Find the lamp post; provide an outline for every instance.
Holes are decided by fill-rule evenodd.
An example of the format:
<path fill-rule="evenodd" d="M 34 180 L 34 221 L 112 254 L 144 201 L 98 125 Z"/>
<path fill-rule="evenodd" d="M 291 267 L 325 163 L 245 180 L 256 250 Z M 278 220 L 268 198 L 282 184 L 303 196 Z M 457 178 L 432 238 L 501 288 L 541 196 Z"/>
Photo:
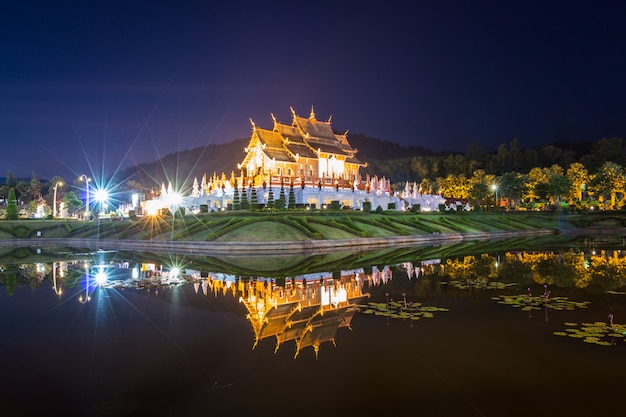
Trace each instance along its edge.
<path fill-rule="evenodd" d="M 495 194 L 495 206 L 497 207 L 498 198 L 497 195 L 497 188 L 498 188 L 496 184 L 492 184 L 492 186 L 491 187 Z"/>
<path fill-rule="evenodd" d="M 83 179 L 84 179 L 85 183 L 86 198 L 85 219 L 87 221 L 89 221 L 89 204 L 90 206 L 89 197 L 89 184 L 90 178 L 85 175 L 82 175 L 78 178 Z"/>
<path fill-rule="evenodd" d="M 53 218 L 56 218 L 57 214 L 57 189 L 60 184 L 62 187 L 63 183 L 62 182 L 58 182 L 54 185 L 53 190 L 54 190 L 53 197 L 54 198 L 53 205 Z"/>

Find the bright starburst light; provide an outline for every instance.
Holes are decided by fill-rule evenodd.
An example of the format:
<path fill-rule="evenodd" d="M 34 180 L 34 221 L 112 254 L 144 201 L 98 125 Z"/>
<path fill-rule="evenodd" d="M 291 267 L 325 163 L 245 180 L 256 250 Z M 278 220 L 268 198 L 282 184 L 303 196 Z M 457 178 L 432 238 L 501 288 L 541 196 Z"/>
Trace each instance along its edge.
<path fill-rule="evenodd" d="M 96 281 L 97 285 L 102 286 L 106 283 L 108 279 L 108 275 L 106 272 L 104 268 L 100 267 L 96 273 L 95 276 Z"/>

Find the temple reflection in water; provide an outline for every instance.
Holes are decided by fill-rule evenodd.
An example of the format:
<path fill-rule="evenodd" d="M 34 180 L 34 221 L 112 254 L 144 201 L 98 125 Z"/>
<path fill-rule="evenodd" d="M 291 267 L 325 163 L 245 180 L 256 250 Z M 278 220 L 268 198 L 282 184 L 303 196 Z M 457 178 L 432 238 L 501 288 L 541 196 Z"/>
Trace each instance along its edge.
<path fill-rule="evenodd" d="M 245 280 L 218 274 L 212 274 L 196 283 L 196 291 L 201 289 L 206 295 L 210 289 L 216 296 L 220 292 L 238 296 L 240 301 L 247 309 L 247 318 L 251 322 L 255 337 L 253 348 L 263 339 L 274 337 L 276 341 L 275 352 L 284 342 L 295 341 L 295 358 L 305 347 L 313 347 L 317 358 L 321 344 L 328 342 L 335 344 L 335 336 L 339 328 L 349 328 L 353 317 L 357 310 L 357 304 L 369 295 L 363 292 L 364 282 L 372 284 L 391 278 L 389 268 L 382 272 L 375 268 L 372 274 L 365 275 L 362 269 L 341 272 L 336 279 L 331 272 L 310 274 L 285 279 L 284 285 L 278 285 L 275 279 L 261 278 Z"/>
<path fill-rule="evenodd" d="M 598 292 L 615 291 L 626 286 L 626 252 L 622 251 L 623 242 L 602 246 L 600 241 L 586 239 L 575 247 L 562 247 L 555 250 L 514 250 L 468 255 L 452 253 L 439 257 L 440 252 L 430 251 L 428 256 L 417 254 L 381 257 L 369 256 L 367 261 L 352 263 L 363 267 L 326 268 L 311 267 L 311 271 L 321 272 L 253 276 L 239 272 L 228 273 L 218 272 L 202 258 L 179 259 L 175 266 L 170 256 L 145 254 L 135 259 L 132 255 L 113 252 L 75 253 L 82 258 L 61 260 L 54 254 L 54 261 L 29 263 L 21 260 L 0 264 L 0 282 L 10 296 L 18 286 L 36 287 L 48 282 L 58 298 L 73 297 L 84 303 L 91 301 L 91 294 L 97 290 L 133 288 L 159 295 L 160 290 L 184 284 L 192 284 L 196 293 L 207 296 L 230 295 L 243 306 L 254 333 L 253 349 L 264 339 L 275 339 L 275 353 L 286 341 L 295 344 L 295 357 L 310 346 L 318 356 L 321 345 L 327 342 L 334 344 L 338 329 L 350 329 L 353 318 L 364 297 L 385 298 L 386 289 L 381 293 L 375 288 L 389 283 L 393 277 L 414 280 L 397 294 L 388 294 L 387 301 L 408 295 L 414 300 L 433 291 L 444 291 L 440 285 L 430 285 L 428 281 L 440 283 L 447 280 L 485 285 L 491 280 L 517 284 L 524 289 L 534 284 L 553 285 L 564 288 L 587 288 Z"/>

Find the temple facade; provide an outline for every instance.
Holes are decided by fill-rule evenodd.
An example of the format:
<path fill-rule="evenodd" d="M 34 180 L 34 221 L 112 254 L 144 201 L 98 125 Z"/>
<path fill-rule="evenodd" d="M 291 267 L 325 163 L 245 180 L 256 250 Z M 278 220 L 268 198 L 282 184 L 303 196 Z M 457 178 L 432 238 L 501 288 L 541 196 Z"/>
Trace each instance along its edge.
<path fill-rule="evenodd" d="M 291 108 L 292 121 L 290 125 L 279 123 L 272 114 L 273 129 L 261 129 L 251 120 L 252 132 L 249 144 L 245 149 L 246 154 L 244 160 L 237 166 L 248 180 L 248 185 L 270 184 L 282 178 L 310 185 L 327 184 L 343 186 L 358 186 L 361 182 L 359 168 L 366 165 L 356 157 L 357 151 L 348 142 L 347 133 L 337 135 L 332 128 L 330 119 L 325 122 L 318 121 L 312 108 L 308 118 L 300 116 Z"/>

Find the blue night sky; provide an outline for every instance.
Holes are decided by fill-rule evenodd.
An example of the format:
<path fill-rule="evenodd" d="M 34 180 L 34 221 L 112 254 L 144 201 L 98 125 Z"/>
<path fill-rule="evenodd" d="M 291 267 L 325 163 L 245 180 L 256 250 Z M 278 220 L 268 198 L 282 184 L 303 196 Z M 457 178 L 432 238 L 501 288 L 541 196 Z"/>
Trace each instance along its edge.
<path fill-rule="evenodd" d="M 308 115 L 313 105 L 319 120 L 331 118 L 335 129 L 440 151 L 466 151 L 468 143 L 481 143 L 489 152 L 517 137 L 522 147 L 534 147 L 560 140 L 574 141 L 626 136 L 626 46 L 625 3 L 600 1 L 546 2 L 459 1 L 375 2 L 371 5 L 339 5 L 329 1 L 283 2 L 133 1 L 5 1 L 0 12 L 0 131 L 0 177 L 10 170 L 18 176 L 30 176 L 34 170 L 42 179 L 60 175 L 69 180 L 82 174 L 112 176 L 117 169 L 157 159 L 167 153 L 250 137 L 250 118 L 261 127 L 272 128 L 271 113 L 284 124 L 291 121 L 290 106 L 300 115 Z"/>

